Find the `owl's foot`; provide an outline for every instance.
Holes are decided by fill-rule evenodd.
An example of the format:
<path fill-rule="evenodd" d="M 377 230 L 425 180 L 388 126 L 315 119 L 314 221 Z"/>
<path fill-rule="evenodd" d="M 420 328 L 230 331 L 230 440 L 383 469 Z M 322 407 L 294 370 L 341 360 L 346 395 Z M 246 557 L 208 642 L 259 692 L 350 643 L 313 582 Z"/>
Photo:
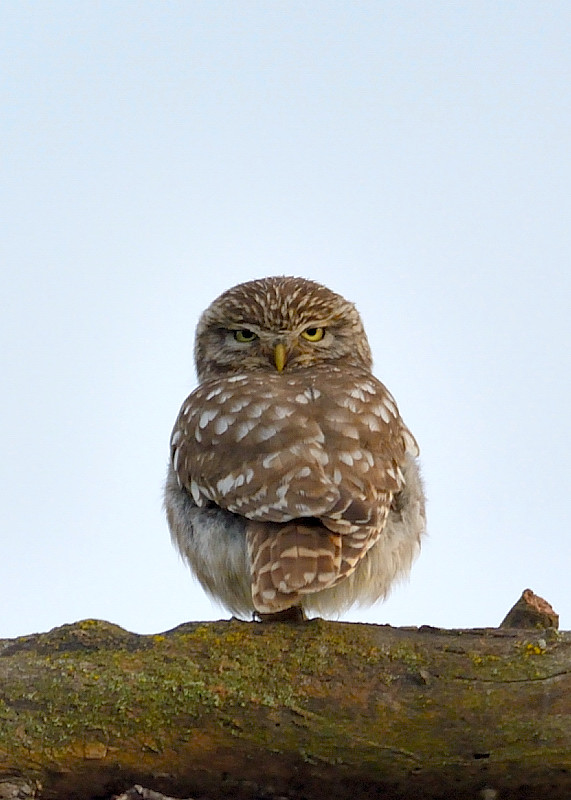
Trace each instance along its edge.
<path fill-rule="evenodd" d="M 283 622 L 292 623 L 298 623 L 305 622 L 307 618 L 303 610 L 300 606 L 292 606 L 292 607 L 273 613 L 263 613 L 255 612 L 254 617 L 263 623 Z"/>

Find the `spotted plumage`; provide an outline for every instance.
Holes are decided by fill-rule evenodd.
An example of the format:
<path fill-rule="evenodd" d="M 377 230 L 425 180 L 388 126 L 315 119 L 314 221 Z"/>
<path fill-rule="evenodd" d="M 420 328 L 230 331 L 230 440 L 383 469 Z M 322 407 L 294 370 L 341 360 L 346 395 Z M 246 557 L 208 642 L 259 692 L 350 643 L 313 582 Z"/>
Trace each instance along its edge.
<path fill-rule="evenodd" d="M 223 294 L 203 313 L 197 328 L 195 355 L 200 384 L 183 404 L 171 437 L 171 461 L 166 491 L 167 514 L 174 541 L 206 590 L 237 614 L 273 614 L 296 606 L 323 612 L 341 610 L 355 602 L 373 602 L 385 595 L 394 579 L 409 571 L 424 529 L 424 500 L 416 459 L 418 452 L 415 440 L 402 421 L 393 397 L 371 373 L 371 354 L 361 320 L 353 305 L 319 284 L 297 278 L 270 278 L 239 285 Z"/>

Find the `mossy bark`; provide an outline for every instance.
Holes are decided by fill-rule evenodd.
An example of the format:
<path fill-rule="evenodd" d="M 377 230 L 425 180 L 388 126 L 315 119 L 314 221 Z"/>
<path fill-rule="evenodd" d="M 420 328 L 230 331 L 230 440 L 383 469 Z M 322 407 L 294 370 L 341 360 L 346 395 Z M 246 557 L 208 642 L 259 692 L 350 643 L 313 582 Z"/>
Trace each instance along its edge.
<path fill-rule="evenodd" d="M 571 798 L 571 633 L 547 630 L 486 629 L 482 630 L 396 629 L 391 627 L 314 621 L 298 625 L 227 622 L 186 624 L 162 635 L 138 636 L 106 622 L 87 620 L 39 635 L 0 641 L 0 784 L 36 786 L 43 797 L 80 800 L 112 796 L 136 783 L 171 795 L 216 798 L 287 797 L 335 800 L 369 798 Z"/>

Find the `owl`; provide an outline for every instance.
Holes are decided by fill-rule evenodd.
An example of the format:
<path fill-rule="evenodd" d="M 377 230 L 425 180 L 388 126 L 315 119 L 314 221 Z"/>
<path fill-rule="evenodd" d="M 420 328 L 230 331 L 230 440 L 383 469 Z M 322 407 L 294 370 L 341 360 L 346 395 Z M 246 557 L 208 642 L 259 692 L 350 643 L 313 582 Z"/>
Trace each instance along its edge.
<path fill-rule="evenodd" d="M 318 283 L 295 277 L 271 277 L 239 284 L 225 292 L 202 313 L 196 330 L 195 361 L 200 386 L 182 404 L 171 438 L 171 457 L 165 489 L 165 506 L 173 542 L 205 590 L 237 616 L 253 616 L 262 620 L 303 619 L 306 613 L 339 614 L 354 604 L 371 604 L 385 597 L 394 581 L 408 574 L 425 530 L 425 504 L 416 441 L 400 417 L 394 398 L 373 374 L 371 352 L 360 316 L 353 304 Z"/>

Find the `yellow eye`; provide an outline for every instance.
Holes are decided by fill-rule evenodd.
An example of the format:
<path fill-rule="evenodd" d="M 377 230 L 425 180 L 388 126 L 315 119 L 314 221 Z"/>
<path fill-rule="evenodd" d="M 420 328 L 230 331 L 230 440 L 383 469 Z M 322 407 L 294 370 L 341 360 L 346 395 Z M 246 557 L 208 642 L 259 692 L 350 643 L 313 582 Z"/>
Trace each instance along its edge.
<path fill-rule="evenodd" d="M 253 341 L 258 338 L 256 334 L 252 331 L 247 329 L 234 330 L 234 337 L 236 341 L 243 343 L 248 343 Z"/>
<path fill-rule="evenodd" d="M 317 342 L 324 338 L 324 327 L 310 327 L 301 333 L 302 337 L 311 342 Z"/>

